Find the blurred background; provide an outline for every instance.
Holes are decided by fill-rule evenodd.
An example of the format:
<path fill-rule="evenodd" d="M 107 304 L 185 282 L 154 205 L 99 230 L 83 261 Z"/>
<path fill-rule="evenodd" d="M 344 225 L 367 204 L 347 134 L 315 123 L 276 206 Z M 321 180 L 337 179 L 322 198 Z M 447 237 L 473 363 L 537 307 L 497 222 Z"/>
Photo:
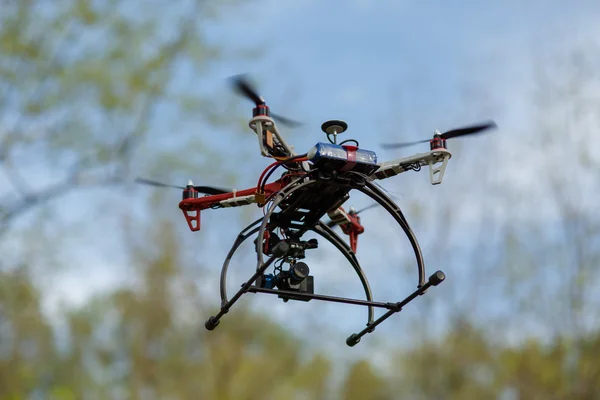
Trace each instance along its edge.
<path fill-rule="evenodd" d="M 1 0 L 0 11 L 0 399 L 600 399 L 600 344 L 599 305 L 600 218 L 597 209 L 600 179 L 600 4 L 596 1 L 428 1 L 126 0 Z M 325 139 L 319 125 L 329 119 L 343 119 L 350 125 L 346 136 L 377 152 L 382 161 L 427 151 L 428 146 L 382 151 L 380 143 L 430 138 L 433 133 L 493 118 L 500 128 L 482 135 L 447 142 L 452 155 L 442 185 L 431 186 L 427 170 L 403 174 L 380 184 L 396 197 L 421 244 L 428 273 L 443 269 L 448 279 L 384 323 L 352 349 L 346 346 L 345 337 L 364 328 L 367 309 L 343 304 L 283 302 L 273 296 L 245 295 L 212 333 L 205 330 L 204 321 L 219 309 L 218 282 L 222 262 L 239 231 L 263 212 L 255 206 L 203 212 L 201 232 L 190 232 L 178 207 L 181 191 L 133 184 L 136 175 L 184 186 L 186 182 L 243 189 L 251 187 L 270 160 L 260 157 L 256 137 L 247 125 L 253 105 L 232 93 L 226 78 L 248 72 L 274 112 L 305 122 L 304 128 L 282 130 L 298 153 Z M 361 214 L 366 231 L 359 239 L 358 256 L 378 301 L 399 301 L 416 288 L 416 268 L 408 240 L 382 209 L 376 208 Z M 360 282 L 334 247 L 322 242 L 319 250 L 307 255 L 318 293 L 362 297 Z M 255 253 L 248 242 L 233 258 L 228 290 L 238 287 L 255 269 Z M 365 207 L 372 202 L 354 193 L 346 206 Z"/>

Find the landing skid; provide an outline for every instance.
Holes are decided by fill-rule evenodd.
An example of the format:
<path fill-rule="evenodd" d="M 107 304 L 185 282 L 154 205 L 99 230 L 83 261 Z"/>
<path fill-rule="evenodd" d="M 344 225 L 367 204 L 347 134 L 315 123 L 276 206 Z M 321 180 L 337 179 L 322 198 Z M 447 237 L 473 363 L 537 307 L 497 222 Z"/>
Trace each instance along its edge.
<path fill-rule="evenodd" d="M 327 210 L 321 210 L 320 214 L 311 214 L 309 209 L 306 215 L 298 218 L 306 222 L 286 220 L 284 228 L 296 228 L 295 238 L 298 238 L 308 231 L 315 232 L 335 246 L 345 257 L 354 269 L 362 283 L 366 300 L 262 287 L 256 284 L 257 280 L 264 275 L 265 271 L 277 261 L 286 257 L 291 251 L 289 241 L 282 240 L 270 250 L 271 255 L 265 260 L 263 243 L 266 231 L 274 229 L 272 215 L 279 206 L 284 214 L 286 201 L 301 196 L 309 190 L 311 185 L 318 185 L 318 179 L 310 179 L 299 179 L 290 183 L 279 192 L 268 207 L 265 216 L 255 221 L 240 232 L 225 260 L 222 268 L 220 284 L 221 307 L 219 313 L 209 318 L 205 324 L 206 329 L 213 330 L 217 327 L 221 319 L 244 293 L 257 293 L 272 294 L 304 301 L 317 300 L 366 306 L 368 311 L 366 328 L 349 336 L 346 341 L 348 346 L 355 346 L 363 336 L 374 331 L 376 327 L 395 313 L 399 312 L 410 302 L 427 291 L 432 286 L 436 286 L 446 278 L 442 271 L 437 271 L 426 280 L 423 258 L 416 238 L 399 207 L 380 189 L 367 179 L 356 179 L 337 184 L 349 192 L 354 189 L 362 192 L 376 201 L 390 213 L 406 234 L 413 248 L 417 262 L 418 281 L 417 290 L 400 302 L 379 302 L 373 301 L 371 290 L 367 279 L 354 253 L 346 242 L 330 228 L 318 220 Z M 255 273 L 242 286 L 232 298 L 228 299 L 226 288 L 229 263 L 234 254 L 242 243 L 256 234 L 257 265 Z M 374 308 L 384 308 L 389 311 L 374 320 Z"/>

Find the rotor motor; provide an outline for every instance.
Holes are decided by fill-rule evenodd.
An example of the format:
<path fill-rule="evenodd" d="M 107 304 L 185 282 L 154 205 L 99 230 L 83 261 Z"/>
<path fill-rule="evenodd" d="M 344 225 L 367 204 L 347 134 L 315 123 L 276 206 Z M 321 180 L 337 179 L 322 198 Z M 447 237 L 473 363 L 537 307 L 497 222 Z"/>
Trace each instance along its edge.
<path fill-rule="evenodd" d="M 446 139 L 442 138 L 439 132 L 436 132 L 436 133 L 433 138 L 430 142 L 430 149 L 431 151 L 436 150 L 442 148 L 447 150 Z"/>

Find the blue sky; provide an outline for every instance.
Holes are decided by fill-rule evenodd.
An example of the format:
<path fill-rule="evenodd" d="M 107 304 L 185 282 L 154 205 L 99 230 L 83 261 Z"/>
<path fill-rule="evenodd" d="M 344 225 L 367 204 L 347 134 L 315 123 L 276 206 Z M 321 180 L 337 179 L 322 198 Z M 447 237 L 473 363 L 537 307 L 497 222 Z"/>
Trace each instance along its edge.
<path fill-rule="evenodd" d="M 486 217 L 487 227 L 481 234 L 495 240 L 495 229 L 512 216 L 524 224 L 543 224 L 556 231 L 555 209 L 543 205 L 547 192 L 538 177 L 559 157 L 572 157 L 576 149 L 558 143 L 548 151 L 533 147 L 542 133 L 529 129 L 535 125 L 531 102 L 535 61 L 555 57 L 565 50 L 599 36 L 600 4 L 593 1 L 359 1 L 303 1 L 257 0 L 240 7 L 229 7 L 218 22 L 202 25 L 213 43 L 223 43 L 230 52 L 259 46 L 264 54 L 256 60 L 226 60 L 213 65 L 204 76 L 191 76 L 180 70 L 175 84 L 205 91 L 228 91 L 227 77 L 241 72 L 252 75 L 273 111 L 307 122 L 306 128 L 284 132 L 299 153 L 325 139 L 319 127 L 327 119 L 344 119 L 349 125 L 347 136 L 359 140 L 362 147 L 374 149 L 381 161 L 427 150 L 417 147 L 399 151 L 383 151 L 377 146 L 382 142 L 427 138 L 436 128 L 444 130 L 490 118 L 495 119 L 501 128 L 489 136 L 451 143 L 453 154 L 442 186 L 430 186 L 427 172 L 404 174 L 382 185 L 398 196 L 421 242 L 429 272 L 442 268 L 450 279 L 426 296 L 438 313 L 445 312 L 444 296 L 461 290 L 458 282 L 470 282 L 465 267 L 472 243 L 467 239 Z M 58 256 L 65 264 L 82 266 L 68 268 L 56 277 L 58 284 L 53 299 L 80 301 L 94 291 L 112 287 L 127 280 L 127 274 L 112 267 L 123 262 L 118 235 L 101 243 L 90 238 L 98 232 L 90 231 L 65 239 Z M 377 209 L 363 219 L 368 230 L 359 243 L 359 253 L 378 300 L 398 300 L 415 287 L 415 271 L 395 268 L 390 260 L 405 260 L 410 249 L 397 228 Z M 218 283 L 220 265 L 238 231 L 260 210 L 221 210 L 203 213 L 203 232 L 189 233 L 177 205 L 180 193 L 172 193 L 173 208 L 163 216 L 181 223 L 181 234 L 200 249 L 202 262 L 215 268 L 198 284 L 211 290 Z M 253 306 L 287 322 L 292 312 L 300 316 L 291 323 L 299 329 L 333 328 L 332 345 L 343 348 L 345 335 L 362 328 L 366 314 L 362 308 L 321 303 L 274 305 L 271 298 L 264 300 L 253 296 Z M 244 154 L 253 154 L 236 173 L 237 189 L 251 187 L 269 160 L 260 157 L 252 131 L 233 132 L 230 128 L 212 128 L 213 148 L 227 154 L 238 145 Z M 361 292 L 357 279 L 345 275 L 341 257 L 325 246 L 313 262 L 323 292 L 351 295 Z M 568 183 L 583 212 L 592 212 L 595 175 L 584 170 Z M 432 208 L 451 204 L 458 204 L 447 245 L 450 250 L 436 255 L 436 235 L 445 229 Z M 375 335 L 392 342 L 399 331 L 410 331 L 408 321 L 418 316 L 416 303 L 406 309 L 407 317 L 397 316 Z M 56 204 L 66 226 L 91 211 L 79 205 L 81 192 Z M 101 231 L 118 230 L 118 216 L 96 213 Z M 196 183 L 218 184 L 222 176 L 206 170 L 191 175 Z M 496 287 L 495 297 L 482 305 L 481 314 L 507 307 Z M 169 118 L 159 115 L 152 135 L 164 138 Z M 251 104 L 242 102 L 233 110 L 238 117 L 251 114 Z M 205 134 L 207 126 L 188 124 L 186 135 Z M 247 245 L 239 260 L 252 262 L 254 254 Z M 358 195 L 350 203 L 359 207 L 370 203 Z M 86 195 L 109 197 L 104 191 Z M 118 196 L 111 201 L 124 204 Z M 323 318 L 314 316 L 324 310 Z"/>

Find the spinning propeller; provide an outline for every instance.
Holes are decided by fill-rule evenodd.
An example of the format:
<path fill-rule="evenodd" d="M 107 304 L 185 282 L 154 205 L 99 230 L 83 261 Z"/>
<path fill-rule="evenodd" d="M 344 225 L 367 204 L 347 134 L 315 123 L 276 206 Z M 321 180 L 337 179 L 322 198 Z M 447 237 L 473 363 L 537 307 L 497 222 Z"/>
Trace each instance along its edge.
<path fill-rule="evenodd" d="M 445 140 L 462 136 L 475 134 L 484 132 L 483 131 L 498 127 L 494 121 L 490 121 L 488 122 L 482 123 L 474 125 L 451 130 L 443 133 L 435 132 L 433 139 L 427 139 L 411 142 L 398 143 L 388 144 L 382 144 L 382 148 L 390 149 L 399 148 L 413 145 L 421 143 L 431 142 L 433 140 L 438 139 Z"/>
<path fill-rule="evenodd" d="M 371 209 L 380 205 L 379 203 L 375 203 L 361 209 L 357 211 L 353 211 L 355 210 L 352 208 L 348 211 L 349 215 L 351 213 L 355 215 L 356 215 L 365 211 L 369 209 Z M 330 228 L 332 228 L 340 224 L 338 223 L 333 221 L 329 221 L 326 225 Z"/>
<path fill-rule="evenodd" d="M 238 75 L 231 78 L 231 83 L 235 91 L 239 94 L 255 103 L 257 107 L 266 105 L 265 101 L 263 97 L 259 95 L 257 91 L 250 82 L 247 76 L 242 74 L 243 75 Z M 292 128 L 302 126 L 302 123 L 279 115 L 271 112 L 269 112 L 270 116 L 279 123 Z"/>
<path fill-rule="evenodd" d="M 194 186 L 191 180 L 188 182 L 188 186 L 193 186 L 194 190 L 200 193 L 211 195 L 215 195 L 227 193 L 232 192 L 229 190 L 206 186 Z M 159 182 L 137 177 L 134 182 L 138 183 L 158 187 L 166 187 L 175 188 L 183 190 L 189 189 L 188 188 L 181 186 L 167 184 Z"/>

